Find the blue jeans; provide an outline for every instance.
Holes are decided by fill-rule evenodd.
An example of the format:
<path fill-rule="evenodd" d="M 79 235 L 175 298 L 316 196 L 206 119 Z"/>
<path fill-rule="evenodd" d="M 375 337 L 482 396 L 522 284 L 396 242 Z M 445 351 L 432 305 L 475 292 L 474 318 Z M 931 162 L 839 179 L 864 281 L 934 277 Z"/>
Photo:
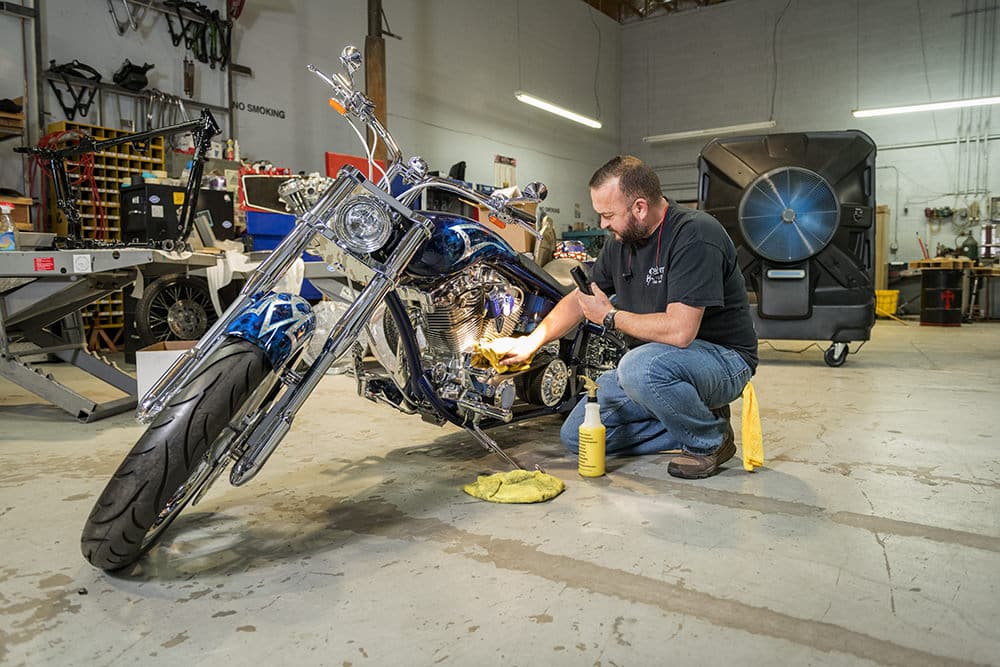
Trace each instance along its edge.
<path fill-rule="evenodd" d="M 697 454 L 711 454 L 720 447 L 726 434 L 729 420 L 715 415 L 710 409 L 726 406 L 740 396 L 752 373 L 746 362 L 734 350 L 696 339 L 687 349 L 660 343 L 647 343 L 626 352 L 617 368 L 606 372 L 598 379 L 598 399 L 602 421 L 606 428 L 606 454 L 631 455 L 648 454 L 675 449 Z M 574 455 L 579 449 L 578 429 L 584 420 L 586 397 L 575 406 L 561 427 L 561 440 Z"/>

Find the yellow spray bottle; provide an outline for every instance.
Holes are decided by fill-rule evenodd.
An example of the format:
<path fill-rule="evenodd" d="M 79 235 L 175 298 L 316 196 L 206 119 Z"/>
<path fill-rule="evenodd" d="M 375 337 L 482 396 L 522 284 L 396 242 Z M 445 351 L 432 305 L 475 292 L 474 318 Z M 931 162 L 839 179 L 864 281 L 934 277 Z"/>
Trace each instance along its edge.
<path fill-rule="evenodd" d="M 600 408 L 597 398 L 598 384 L 590 378 L 582 375 L 578 377 L 583 381 L 588 393 L 587 402 L 585 406 L 585 418 L 579 429 L 578 471 L 581 476 L 588 477 L 599 477 L 605 475 L 605 437 L 606 431 L 600 417 Z"/>

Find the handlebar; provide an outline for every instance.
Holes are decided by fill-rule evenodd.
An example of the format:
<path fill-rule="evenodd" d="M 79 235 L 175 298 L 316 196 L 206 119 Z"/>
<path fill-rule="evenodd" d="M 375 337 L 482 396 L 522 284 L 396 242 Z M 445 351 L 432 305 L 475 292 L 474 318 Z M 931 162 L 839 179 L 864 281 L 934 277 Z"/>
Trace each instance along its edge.
<path fill-rule="evenodd" d="M 509 225 L 516 225 L 526 229 L 541 240 L 541 233 L 535 228 L 535 217 L 511 205 L 512 200 L 502 199 L 495 196 L 488 197 L 450 180 L 439 177 L 431 176 L 425 178 L 399 196 L 399 200 L 408 207 L 422 191 L 432 188 L 452 192 L 489 210 L 495 223 L 502 227 Z M 541 200 L 518 198 L 515 203 L 536 203 Z"/>
<path fill-rule="evenodd" d="M 375 106 L 363 92 L 354 89 L 352 73 L 360 64 L 360 55 L 357 49 L 349 46 L 344 49 L 340 58 L 347 73 L 326 74 L 310 63 L 307 68 L 329 85 L 333 92 L 330 98 L 330 106 L 350 121 L 349 116 L 354 116 L 372 130 L 385 144 L 389 159 L 387 175 L 401 172 L 406 180 L 415 184 L 397 198 L 408 207 L 422 191 L 432 187 L 453 192 L 491 211 L 491 220 L 502 227 L 511 224 L 523 227 L 540 239 L 541 235 L 535 226 L 535 217 L 515 207 L 515 203 L 537 203 L 544 199 L 545 193 L 543 185 L 539 196 L 507 199 L 496 196 L 486 197 L 475 191 L 448 180 L 426 174 L 426 163 L 419 169 L 402 166 L 402 154 L 393 137 L 375 116 Z M 386 190 L 391 179 L 387 177 L 385 181 Z"/>
<path fill-rule="evenodd" d="M 374 105 L 363 92 L 354 90 L 353 82 L 347 77 L 339 73 L 329 76 L 310 63 L 306 68 L 317 75 L 333 89 L 333 94 L 330 99 L 331 106 L 343 116 L 353 115 L 370 128 L 385 143 L 390 165 L 396 165 L 402 161 L 402 153 L 392 136 L 376 117 L 374 113 Z"/>

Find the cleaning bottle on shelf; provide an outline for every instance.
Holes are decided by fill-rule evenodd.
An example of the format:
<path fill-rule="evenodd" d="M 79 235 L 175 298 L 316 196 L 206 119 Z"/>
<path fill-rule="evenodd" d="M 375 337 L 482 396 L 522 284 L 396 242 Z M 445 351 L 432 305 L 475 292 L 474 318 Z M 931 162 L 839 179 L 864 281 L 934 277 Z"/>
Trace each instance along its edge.
<path fill-rule="evenodd" d="M 582 375 L 578 377 L 584 382 L 588 395 L 585 411 L 585 418 L 579 429 L 578 471 L 581 476 L 588 477 L 599 477 L 605 475 L 605 440 L 606 430 L 600 419 L 600 408 L 597 398 L 598 384 L 589 377 Z"/>
<path fill-rule="evenodd" d="M 10 215 L 14 208 L 14 205 L 8 202 L 0 202 L 0 251 L 12 251 L 17 250 L 17 230 Z"/>

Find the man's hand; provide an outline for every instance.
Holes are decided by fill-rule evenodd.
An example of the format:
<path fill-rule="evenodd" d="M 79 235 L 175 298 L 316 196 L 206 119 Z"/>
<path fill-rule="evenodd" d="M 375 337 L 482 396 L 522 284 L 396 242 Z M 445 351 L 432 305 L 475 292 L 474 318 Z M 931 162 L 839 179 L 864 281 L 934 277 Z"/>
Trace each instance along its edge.
<path fill-rule="evenodd" d="M 529 335 L 519 337 L 504 337 L 496 339 L 490 342 L 489 347 L 501 357 L 499 363 L 506 366 L 527 361 L 531 358 L 539 346 L 534 343 Z"/>
<path fill-rule="evenodd" d="M 592 297 L 584 294 L 578 290 L 577 295 L 578 302 L 586 318 L 590 321 L 599 325 L 603 324 L 603 320 L 605 316 L 613 307 L 607 295 L 598 287 L 596 283 L 591 283 L 591 288 L 593 292 Z"/>

